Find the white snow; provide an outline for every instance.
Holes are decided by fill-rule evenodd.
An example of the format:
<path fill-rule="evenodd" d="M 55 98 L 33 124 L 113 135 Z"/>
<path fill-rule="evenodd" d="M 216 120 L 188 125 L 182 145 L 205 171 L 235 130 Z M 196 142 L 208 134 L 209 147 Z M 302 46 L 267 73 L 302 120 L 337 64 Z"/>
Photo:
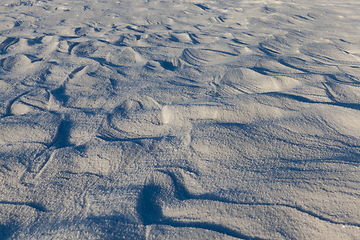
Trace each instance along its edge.
<path fill-rule="evenodd" d="M 191 1 L 185 0 L 164 1 L 154 0 L 1 0 L 0 5 L 0 239 L 273 239 L 360 239 L 360 2 L 335 0 L 240 0 L 234 1 L 212 0 Z"/>

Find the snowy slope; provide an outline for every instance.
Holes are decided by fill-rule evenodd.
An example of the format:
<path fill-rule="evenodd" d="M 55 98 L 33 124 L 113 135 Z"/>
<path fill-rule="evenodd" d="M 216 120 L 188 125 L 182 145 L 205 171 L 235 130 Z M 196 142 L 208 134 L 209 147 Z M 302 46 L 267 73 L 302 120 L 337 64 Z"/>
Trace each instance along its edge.
<path fill-rule="evenodd" d="M 180 0 L 169 1 L 149 0 L 0 0 L 0 239 L 337 239 L 360 239 L 360 2 L 353 0 L 276 0 L 200 1 Z"/>

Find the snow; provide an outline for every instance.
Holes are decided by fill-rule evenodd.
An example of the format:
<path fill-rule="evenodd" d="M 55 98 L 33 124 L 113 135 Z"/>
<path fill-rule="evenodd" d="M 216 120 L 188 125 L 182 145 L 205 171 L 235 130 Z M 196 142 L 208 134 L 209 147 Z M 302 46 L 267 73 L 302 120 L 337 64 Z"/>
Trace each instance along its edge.
<path fill-rule="evenodd" d="M 328 239 L 360 239 L 360 41 L 360 2 L 333 0 L 240 0 L 236 1 L 208 0 L 193 1 L 125 0 L 1 0 L 0 8 L 0 239 Z"/>

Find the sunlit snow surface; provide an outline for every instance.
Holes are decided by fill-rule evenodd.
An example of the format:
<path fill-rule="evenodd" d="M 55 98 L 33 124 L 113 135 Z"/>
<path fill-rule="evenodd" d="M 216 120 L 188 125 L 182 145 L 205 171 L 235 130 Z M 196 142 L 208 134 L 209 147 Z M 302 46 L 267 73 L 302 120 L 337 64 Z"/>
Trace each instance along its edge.
<path fill-rule="evenodd" d="M 360 2 L 356 0 L 243 0 L 234 1 L 86 0 L 0 0 L 0 239 L 328 239 L 360 239 Z"/>

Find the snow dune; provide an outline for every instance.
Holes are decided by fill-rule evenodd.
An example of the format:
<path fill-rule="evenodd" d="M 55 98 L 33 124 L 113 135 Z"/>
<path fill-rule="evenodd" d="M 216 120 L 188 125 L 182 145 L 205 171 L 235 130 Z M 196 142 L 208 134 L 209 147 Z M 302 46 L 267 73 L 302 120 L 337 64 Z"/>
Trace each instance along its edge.
<path fill-rule="evenodd" d="M 25 0 L 1 0 L 0 8 L 0 239 L 360 239 L 360 41 L 360 5 L 357 1 L 323 0 L 281 0 L 197 1 L 177 0 L 173 1 Z"/>

